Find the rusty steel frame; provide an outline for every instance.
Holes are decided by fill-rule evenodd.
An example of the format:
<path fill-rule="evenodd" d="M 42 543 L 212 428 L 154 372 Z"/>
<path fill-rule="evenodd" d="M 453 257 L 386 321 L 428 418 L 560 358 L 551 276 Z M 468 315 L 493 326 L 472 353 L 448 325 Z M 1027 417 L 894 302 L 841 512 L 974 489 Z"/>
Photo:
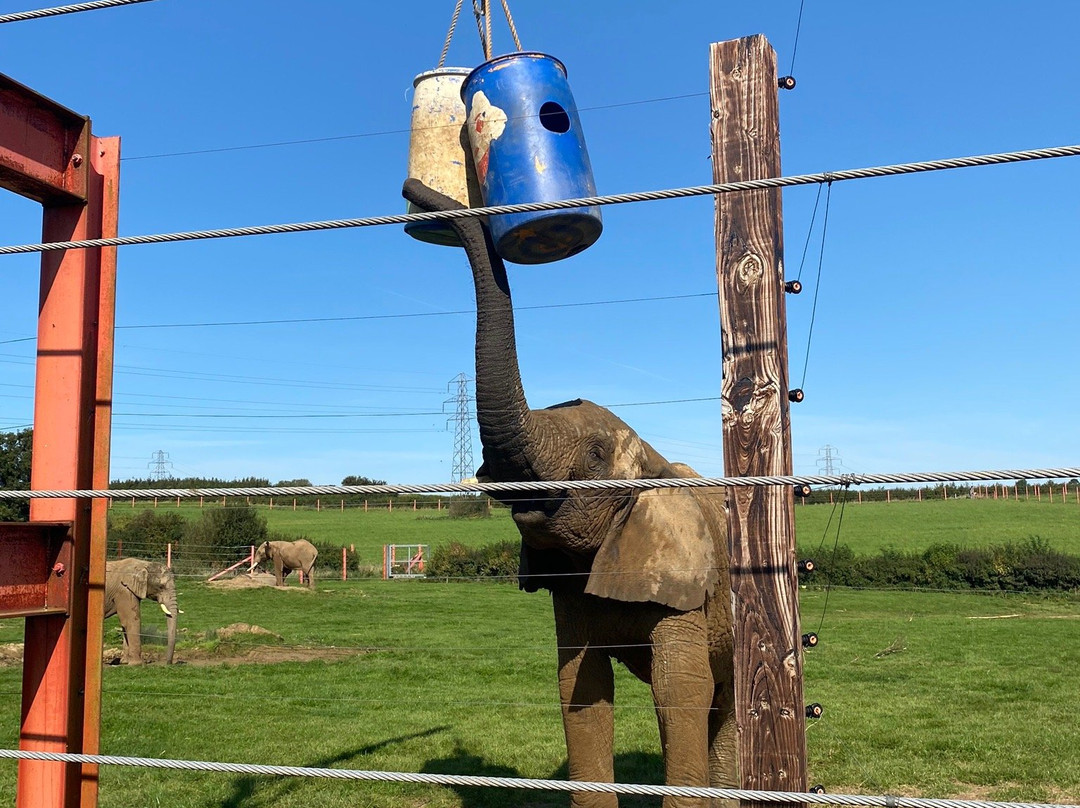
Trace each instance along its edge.
<path fill-rule="evenodd" d="M 116 263 L 116 248 L 43 252 L 41 263 L 31 489 L 108 488 L 109 472 Z M 103 500 L 33 499 L 30 511 L 31 523 L 56 522 L 70 524 L 69 606 L 63 611 L 26 616 L 20 749 L 40 751 L 98 753 L 100 743 L 100 702 L 107 503 Z M 90 120 L 0 74 L 0 186 L 43 204 L 43 241 L 112 237 L 117 234 L 120 139 L 93 137 Z M 19 763 L 16 808 L 95 808 L 97 801 L 97 766 L 23 760 Z"/>

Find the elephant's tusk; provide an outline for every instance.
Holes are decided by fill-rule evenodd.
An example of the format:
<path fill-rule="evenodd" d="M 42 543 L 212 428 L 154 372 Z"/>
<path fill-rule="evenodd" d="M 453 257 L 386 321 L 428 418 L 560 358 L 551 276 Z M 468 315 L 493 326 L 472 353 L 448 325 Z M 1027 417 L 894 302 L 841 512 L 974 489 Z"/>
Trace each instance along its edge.
<path fill-rule="evenodd" d="M 159 604 L 161 609 L 167 617 L 172 617 L 173 615 L 165 604 Z"/>

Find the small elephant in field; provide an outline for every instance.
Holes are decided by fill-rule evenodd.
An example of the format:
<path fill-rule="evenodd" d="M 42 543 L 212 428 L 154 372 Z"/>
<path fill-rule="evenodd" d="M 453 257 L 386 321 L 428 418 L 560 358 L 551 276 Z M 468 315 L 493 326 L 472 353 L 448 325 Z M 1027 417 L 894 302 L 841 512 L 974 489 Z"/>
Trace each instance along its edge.
<path fill-rule="evenodd" d="M 148 598 L 156 601 L 167 617 L 167 635 L 166 664 L 173 664 L 176 639 L 178 614 L 175 579 L 172 571 L 163 564 L 136 558 L 125 558 L 106 562 L 105 607 L 104 618 L 119 615 L 123 637 L 123 653 L 120 662 L 132 665 L 141 665 L 141 601 Z"/>
<path fill-rule="evenodd" d="M 299 570 L 303 575 L 308 588 L 314 588 L 314 567 L 319 550 L 305 538 L 291 542 L 283 541 L 266 541 L 256 549 L 252 563 L 253 568 L 268 560 L 273 562 L 277 586 L 284 586 L 286 577 L 294 570 Z"/>
<path fill-rule="evenodd" d="M 613 782 L 614 698 L 613 661 L 618 661 L 651 687 L 658 722 L 667 785 L 738 788 L 733 646 L 725 493 L 718 488 L 606 489 L 602 491 L 559 488 L 557 481 L 680 478 L 698 476 L 688 466 L 668 461 L 611 411 L 580 398 L 543 409 L 529 408 L 519 372 L 510 289 L 505 268 L 484 225 L 476 218 L 448 219 L 460 238 L 472 270 L 477 305 L 475 400 L 484 460 L 476 476 L 483 481 L 529 483 L 529 490 L 492 495 L 508 504 L 521 537 L 520 588 L 551 591 L 558 652 L 558 678 L 570 778 L 577 781 Z M 458 209 L 458 203 L 410 178 L 403 195 L 422 211 Z M 615 794 L 572 792 L 573 808 L 612 808 L 618 804 Z M 667 796 L 664 808 L 705 808 L 708 799 Z"/>

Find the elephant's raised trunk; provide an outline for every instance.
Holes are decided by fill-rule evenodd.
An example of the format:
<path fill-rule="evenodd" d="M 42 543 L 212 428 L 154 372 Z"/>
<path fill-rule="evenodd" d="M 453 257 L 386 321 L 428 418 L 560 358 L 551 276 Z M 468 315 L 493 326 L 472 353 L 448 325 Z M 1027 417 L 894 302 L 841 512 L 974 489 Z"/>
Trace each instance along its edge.
<path fill-rule="evenodd" d="M 495 252 L 490 235 L 477 218 L 449 219 L 463 244 L 472 269 L 477 305 L 476 356 L 476 392 L 477 414 L 487 476 L 496 481 L 529 481 L 538 479 L 535 448 L 531 439 L 530 414 L 519 372 L 511 297 L 504 263 Z M 460 204 L 413 179 L 405 181 L 403 195 L 417 207 L 427 211 L 460 209 Z"/>

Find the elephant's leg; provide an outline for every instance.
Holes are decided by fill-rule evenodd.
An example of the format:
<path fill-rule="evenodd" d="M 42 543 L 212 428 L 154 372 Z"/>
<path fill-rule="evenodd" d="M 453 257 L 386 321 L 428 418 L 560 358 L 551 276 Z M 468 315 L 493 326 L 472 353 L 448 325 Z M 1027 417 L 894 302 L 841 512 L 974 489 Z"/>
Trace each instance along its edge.
<path fill-rule="evenodd" d="M 736 789 L 740 787 L 737 756 L 737 739 L 733 681 L 729 675 L 726 680 L 718 683 L 714 691 L 713 706 L 709 716 L 709 785 L 713 787 Z M 738 808 L 739 800 L 714 800 L 714 808 Z"/>
<path fill-rule="evenodd" d="M 128 594 L 125 598 L 117 603 L 117 612 L 121 625 L 124 643 L 122 662 L 131 665 L 139 665 L 143 664 L 141 653 L 141 618 L 139 600 L 133 595 Z"/>
<path fill-rule="evenodd" d="M 651 682 L 658 720 L 665 765 L 665 781 L 668 785 L 709 786 L 709 715 L 715 689 L 710 665 L 704 615 L 701 611 L 671 613 L 658 621 L 650 636 L 653 646 Z M 669 797 L 663 799 L 664 808 L 703 808 L 709 804 L 708 798 Z"/>
<path fill-rule="evenodd" d="M 314 589 L 314 563 L 313 563 L 305 569 L 304 573 L 308 589 Z"/>
<path fill-rule="evenodd" d="M 279 557 L 275 557 L 274 561 L 275 567 L 275 582 L 278 587 L 284 586 L 284 580 L 287 573 L 285 570 L 283 561 Z"/>
<path fill-rule="evenodd" d="M 613 783 L 614 703 L 614 680 L 611 662 L 606 653 L 589 647 L 587 635 L 581 623 L 583 598 L 559 593 L 553 596 L 559 652 L 559 688 L 567 750 L 570 780 Z M 617 795 L 608 793 L 571 792 L 571 808 L 618 808 Z"/>

